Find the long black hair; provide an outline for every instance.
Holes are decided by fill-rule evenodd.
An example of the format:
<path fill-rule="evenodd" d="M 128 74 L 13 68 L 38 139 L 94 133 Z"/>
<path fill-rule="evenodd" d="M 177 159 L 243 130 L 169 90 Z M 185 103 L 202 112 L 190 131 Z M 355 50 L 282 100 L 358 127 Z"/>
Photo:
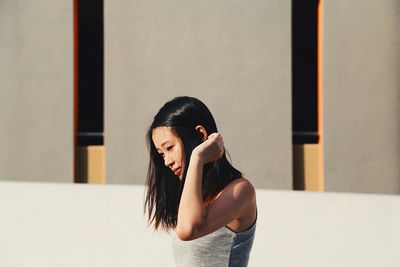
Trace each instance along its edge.
<path fill-rule="evenodd" d="M 202 125 L 209 134 L 218 132 L 214 118 L 206 105 L 194 97 L 183 96 L 177 97 L 166 103 L 158 112 L 154 118 L 153 122 L 149 128 L 146 137 L 150 157 L 146 182 L 147 190 L 144 207 L 148 214 L 149 224 L 154 223 L 155 229 L 162 228 L 168 231 L 176 227 L 179 204 L 192 150 L 202 142 L 202 135 L 194 128 L 198 125 Z M 185 166 L 182 181 L 165 165 L 162 157 L 157 151 L 152 139 L 152 130 L 161 126 L 169 126 L 181 140 L 184 148 Z M 223 156 L 215 162 L 209 163 L 204 166 L 202 192 L 205 205 L 209 203 L 232 181 L 242 176 L 241 172 L 234 168 L 227 159 L 225 151 Z"/>

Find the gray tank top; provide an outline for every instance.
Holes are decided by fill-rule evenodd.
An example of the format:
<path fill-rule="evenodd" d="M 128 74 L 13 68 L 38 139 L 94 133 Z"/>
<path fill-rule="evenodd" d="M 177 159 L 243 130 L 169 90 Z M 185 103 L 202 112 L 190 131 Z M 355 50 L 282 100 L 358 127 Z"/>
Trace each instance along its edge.
<path fill-rule="evenodd" d="M 173 249 L 176 265 L 179 267 L 221 267 L 225 266 L 232 267 L 238 267 L 247 266 L 254 238 L 256 226 L 256 221 L 250 228 L 243 232 L 236 233 L 226 227 L 223 227 L 214 232 L 200 238 L 190 241 L 182 241 L 175 235 L 173 236 L 172 241 Z"/>

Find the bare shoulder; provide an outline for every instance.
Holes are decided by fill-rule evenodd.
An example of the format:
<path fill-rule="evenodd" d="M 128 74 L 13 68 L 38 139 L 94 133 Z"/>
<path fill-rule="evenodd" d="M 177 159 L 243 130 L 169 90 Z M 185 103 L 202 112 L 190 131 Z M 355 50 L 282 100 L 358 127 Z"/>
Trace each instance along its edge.
<path fill-rule="evenodd" d="M 233 195 L 233 197 L 241 197 L 245 196 L 247 198 L 255 197 L 256 193 L 255 192 L 254 186 L 252 185 L 250 181 L 245 178 L 241 177 L 241 178 L 236 179 L 229 184 L 227 185 L 226 190 L 231 191 L 232 191 Z"/>
<path fill-rule="evenodd" d="M 253 224 L 256 219 L 257 215 L 256 208 L 256 193 L 254 187 L 248 179 L 242 177 L 231 182 L 226 188 L 231 194 L 234 203 L 236 203 L 235 206 L 239 211 L 235 220 L 232 221 L 225 226 L 237 232 L 243 231 L 249 228 Z"/>
<path fill-rule="evenodd" d="M 237 179 L 236 179 L 227 185 L 221 193 L 225 197 L 229 198 L 235 205 L 236 207 L 240 207 L 244 210 L 241 212 L 248 213 L 250 209 L 255 211 L 256 205 L 256 193 L 254 187 L 248 179 L 242 177 Z"/>

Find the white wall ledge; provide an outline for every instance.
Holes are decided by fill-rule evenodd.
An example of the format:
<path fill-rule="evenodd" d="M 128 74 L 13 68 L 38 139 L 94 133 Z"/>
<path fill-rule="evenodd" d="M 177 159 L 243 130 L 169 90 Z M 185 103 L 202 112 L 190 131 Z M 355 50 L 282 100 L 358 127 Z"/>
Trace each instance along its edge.
<path fill-rule="evenodd" d="M 72 266 L 77 267 L 82 266 L 174 266 L 174 262 L 168 234 L 154 233 L 152 229 L 147 227 L 143 214 L 144 186 L 63 184 L 53 183 L 0 182 L 0 266 L 12 267 L 17 266 Z M 400 197 L 391 195 L 336 193 L 319 193 L 267 190 L 257 190 L 258 210 L 258 220 L 256 237 L 249 266 L 398 266 L 400 262 L 399 256 L 400 246 Z"/>

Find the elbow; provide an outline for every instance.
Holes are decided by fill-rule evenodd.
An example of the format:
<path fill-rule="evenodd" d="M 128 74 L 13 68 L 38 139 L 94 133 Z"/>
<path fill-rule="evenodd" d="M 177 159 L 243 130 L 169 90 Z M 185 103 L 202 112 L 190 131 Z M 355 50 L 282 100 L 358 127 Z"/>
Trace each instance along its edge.
<path fill-rule="evenodd" d="M 177 227 L 175 231 L 178 238 L 183 241 L 188 241 L 196 239 L 196 232 L 197 232 L 195 227 L 193 226 L 189 226 L 187 227 Z"/>

